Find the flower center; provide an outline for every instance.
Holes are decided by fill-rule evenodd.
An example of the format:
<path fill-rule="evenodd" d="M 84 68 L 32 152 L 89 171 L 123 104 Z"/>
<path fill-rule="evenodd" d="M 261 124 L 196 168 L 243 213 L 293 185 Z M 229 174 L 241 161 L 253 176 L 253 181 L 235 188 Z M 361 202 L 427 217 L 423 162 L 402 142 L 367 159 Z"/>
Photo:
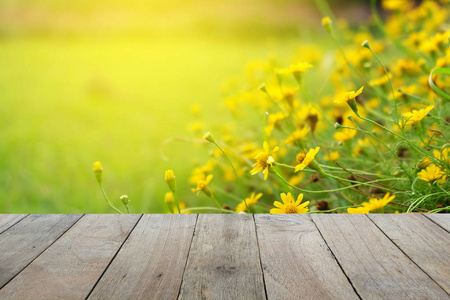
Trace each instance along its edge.
<path fill-rule="evenodd" d="M 266 155 L 265 153 L 265 155 L 261 157 L 259 161 L 259 165 L 264 169 L 268 167 L 269 164 L 268 163 L 269 155 Z"/>
<path fill-rule="evenodd" d="M 297 213 L 297 209 L 296 208 L 295 203 L 291 203 L 293 202 L 286 204 L 285 207 L 285 213 L 288 214 L 295 214 Z"/>
<path fill-rule="evenodd" d="M 302 152 L 298 154 L 296 158 L 298 162 L 299 163 L 301 164 L 304 160 L 306 157 L 306 153 Z"/>

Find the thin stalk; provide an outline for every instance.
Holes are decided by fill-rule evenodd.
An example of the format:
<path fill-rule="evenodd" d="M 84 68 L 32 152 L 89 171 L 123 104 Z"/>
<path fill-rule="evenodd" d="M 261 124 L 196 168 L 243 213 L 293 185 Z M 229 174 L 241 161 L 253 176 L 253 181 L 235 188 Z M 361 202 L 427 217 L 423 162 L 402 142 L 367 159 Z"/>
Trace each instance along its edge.
<path fill-rule="evenodd" d="M 392 178 L 379 179 L 363 183 L 359 183 L 349 186 L 341 188 L 329 190 L 316 191 L 314 190 L 308 190 L 302 189 L 287 182 L 285 178 L 277 172 L 275 170 L 275 174 L 289 186 L 292 188 L 299 190 L 301 192 L 310 193 L 314 193 L 318 194 L 323 193 L 328 193 L 340 191 L 349 189 L 353 188 L 357 186 L 366 185 L 370 185 L 371 183 L 375 183 L 384 181 L 393 180 Z M 403 178 L 395 178 L 395 180 L 406 180 Z"/>
<path fill-rule="evenodd" d="M 224 155 L 228 161 L 233 170 L 234 173 L 238 183 L 238 185 L 240 189 L 243 200 L 248 211 L 249 211 L 252 213 L 253 213 L 250 209 L 250 208 L 247 204 L 247 202 L 245 196 L 243 187 L 239 176 L 238 175 L 236 170 L 231 160 L 224 150 L 223 150 L 221 146 L 214 141 L 213 144 L 216 145 L 219 149 Z"/>
<path fill-rule="evenodd" d="M 121 214 L 123 214 L 123 212 L 122 212 L 113 205 L 109 200 L 104 190 L 102 183 L 99 183 L 102 193 L 105 199 L 109 206 L 115 210 L 117 212 Z"/>

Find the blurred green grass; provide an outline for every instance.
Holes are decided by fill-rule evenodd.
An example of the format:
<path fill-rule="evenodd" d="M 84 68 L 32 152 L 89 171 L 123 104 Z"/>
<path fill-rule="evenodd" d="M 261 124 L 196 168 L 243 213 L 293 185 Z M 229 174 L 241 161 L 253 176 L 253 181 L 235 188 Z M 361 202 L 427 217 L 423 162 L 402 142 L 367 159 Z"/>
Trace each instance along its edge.
<path fill-rule="evenodd" d="M 186 169 L 186 163 L 191 163 L 198 147 L 187 144 L 171 144 L 166 147 L 173 161 L 165 162 L 159 155 L 160 144 L 171 136 L 186 136 L 186 124 L 195 119 L 189 113 L 190 106 L 195 103 L 202 105 L 206 121 L 217 117 L 221 82 L 240 72 L 246 62 L 276 50 L 272 43 L 258 43 L 229 38 L 220 40 L 201 38 L 192 39 L 168 38 L 151 39 L 139 38 L 73 38 L 63 39 L 22 37 L 0 41 L 0 88 L 1 92 L 0 111 L 0 169 L 0 211 L 6 213 L 97 213 L 110 212 L 101 195 L 92 173 L 92 162 L 99 160 L 104 164 L 104 187 L 114 202 L 123 194 L 128 194 L 131 200 L 131 209 L 135 212 L 164 212 L 163 198 L 166 188 L 163 176 L 165 168 L 175 168 L 181 188 L 190 193 L 187 180 L 190 170 Z"/>

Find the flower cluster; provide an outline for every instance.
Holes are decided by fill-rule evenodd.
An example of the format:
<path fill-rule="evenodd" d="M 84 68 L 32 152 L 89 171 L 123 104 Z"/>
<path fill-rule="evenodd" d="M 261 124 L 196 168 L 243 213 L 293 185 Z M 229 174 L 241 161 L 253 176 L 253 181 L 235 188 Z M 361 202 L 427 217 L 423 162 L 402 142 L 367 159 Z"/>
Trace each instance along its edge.
<path fill-rule="evenodd" d="M 314 44 L 300 44 L 289 58 L 272 55 L 269 59 L 251 62 L 240 77 L 224 84 L 224 106 L 228 113 L 221 114 L 220 121 L 207 128 L 203 143 L 209 150 L 209 156 L 197 157 L 197 163 L 186 183 L 192 184 L 191 192 L 180 195 L 185 201 L 178 201 L 173 172 L 165 173 L 171 193 L 164 196 L 171 212 L 199 211 L 229 213 L 336 213 L 427 212 L 450 212 L 450 156 L 450 94 L 450 49 L 449 8 L 445 1 L 423 1 L 418 5 L 412 0 L 393 1 L 384 0 L 381 7 L 387 11 L 386 21 L 382 22 L 375 4 L 372 8 L 373 21 L 356 29 L 345 20 L 326 17 L 322 20 L 323 34 L 330 42 L 325 48 Z M 196 126 L 196 131 L 203 131 L 195 121 L 189 127 Z M 199 142 L 197 133 L 191 141 Z"/>
<path fill-rule="evenodd" d="M 213 172 L 215 177 L 215 193 L 221 209 L 237 212 L 304 213 L 328 212 L 359 213 L 394 212 L 428 212 L 449 211 L 450 199 L 448 176 L 450 168 L 448 154 L 450 147 L 450 97 L 444 88 L 450 84 L 450 78 L 440 74 L 450 74 L 450 30 L 444 25 L 448 20 L 449 7 L 437 1 L 423 1 L 419 6 L 413 1 L 382 1 L 382 8 L 389 12 L 384 24 L 373 6 L 374 22 L 357 30 L 351 29 L 346 20 L 326 17 L 322 20 L 325 34 L 334 45 L 334 60 L 330 60 L 330 51 L 314 45 L 301 44 L 290 60 L 273 56 L 266 61 L 251 62 L 240 80 L 234 80 L 225 85 L 225 106 L 230 112 L 230 121 L 222 120 L 212 143 L 216 148 L 211 157 L 204 161 L 205 165 L 196 167 L 192 173 L 191 183 L 198 186 L 192 190 L 198 192 Z M 295 202 L 294 193 L 299 195 Z M 304 196 L 308 201 L 302 202 Z"/>

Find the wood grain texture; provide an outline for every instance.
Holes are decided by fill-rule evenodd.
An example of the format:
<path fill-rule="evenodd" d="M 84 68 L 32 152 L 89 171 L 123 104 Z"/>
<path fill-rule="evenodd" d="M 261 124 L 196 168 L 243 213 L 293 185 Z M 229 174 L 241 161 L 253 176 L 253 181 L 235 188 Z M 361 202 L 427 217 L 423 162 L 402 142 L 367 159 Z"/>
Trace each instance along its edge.
<path fill-rule="evenodd" d="M 199 215 L 192 243 L 180 293 L 179 299 L 243 299 L 247 300 L 254 299 L 265 299 L 265 294 L 254 221 L 252 215 L 226 215 Z"/>
<path fill-rule="evenodd" d="M 15 276 L 56 240 L 76 222 L 83 215 L 29 215 L 22 220 L 17 224 L 4 232 L 0 236 L 0 288 L 2 287 Z"/>
<path fill-rule="evenodd" d="M 421 214 L 387 215 L 375 214 L 369 216 L 376 224 L 401 250 L 436 282 L 450 294 L 450 233 L 449 233 L 434 223 Z"/>
<path fill-rule="evenodd" d="M 261 259 L 268 299 L 360 299 L 357 295 L 328 248 L 316 227 L 308 215 L 255 215 Z"/>
<path fill-rule="evenodd" d="M 0 233 L 4 232 L 6 230 L 17 223 L 28 215 L 24 214 L 0 214 Z"/>
<path fill-rule="evenodd" d="M 90 295 L 88 299 L 176 299 L 178 294 L 196 222 L 197 215 L 180 215 L 144 215 L 134 229 L 127 240 Z"/>
<path fill-rule="evenodd" d="M 0 299 L 85 299 L 139 219 L 141 215 L 85 215 L 61 237 L 37 258 L 31 264 L 0 290 Z"/>
<path fill-rule="evenodd" d="M 447 293 L 425 274 L 384 235 L 366 215 L 313 215 L 312 217 L 329 246 L 360 296 L 364 299 L 448 299 Z"/>
<path fill-rule="evenodd" d="M 443 228 L 448 232 L 450 232 L 450 214 L 424 214 L 424 216 L 428 218 Z"/>

